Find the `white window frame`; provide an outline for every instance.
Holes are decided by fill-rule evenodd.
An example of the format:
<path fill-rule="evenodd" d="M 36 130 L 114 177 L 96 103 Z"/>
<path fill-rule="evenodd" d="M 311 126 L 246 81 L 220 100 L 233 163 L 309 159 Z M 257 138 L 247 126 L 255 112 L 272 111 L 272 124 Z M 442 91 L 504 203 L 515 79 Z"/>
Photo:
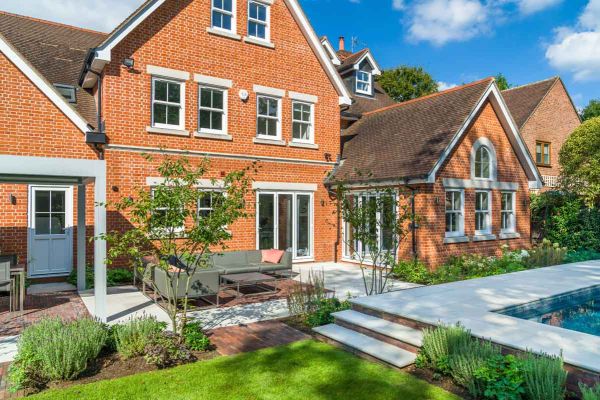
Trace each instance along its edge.
<path fill-rule="evenodd" d="M 223 190 L 215 189 L 203 188 L 199 188 L 198 191 L 206 194 L 210 194 L 211 198 L 211 206 L 210 208 L 206 207 L 201 207 L 200 203 L 200 199 L 198 199 L 197 208 L 197 217 L 199 218 L 203 218 L 199 215 L 201 211 L 211 211 L 211 213 L 214 209 L 213 204 L 213 200 L 212 198 L 213 194 L 218 193 L 224 196 L 224 197 L 228 194 Z"/>
<path fill-rule="evenodd" d="M 54 86 L 61 96 L 66 99 L 69 103 L 73 104 L 77 103 L 76 94 L 76 89 L 74 86 L 62 84 L 54 84 Z"/>
<path fill-rule="evenodd" d="M 207 85 L 199 85 L 198 92 L 198 133 L 214 134 L 223 135 L 227 135 L 228 129 L 228 89 L 222 87 Z M 222 110 L 209 107 L 203 107 L 201 104 L 201 94 L 203 89 L 210 90 L 215 90 L 223 92 L 223 108 Z M 220 130 L 215 129 L 201 128 L 200 123 L 200 112 L 203 110 L 213 112 L 220 112 L 222 115 L 222 129 Z"/>
<path fill-rule="evenodd" d="M 500 193 L 502 197 L 501 200 L 501 233 L 516 233 L 516 192 L 510 192 L 504 191 Z M 511 205 L 512 205 L 511 209 L 504 209 L 502 206 L 502 200 L 505 195 L 511 195 Z M 503 227 L 504 215 L 509 212 L 509 224 L 507 228 Z"/>
<path fill-rule="evenodd" d="M 281 140 L 282 135 L 281 131 L 282 111 L 282 100 L 280 97 L 258 94 L 256 100 L 256 137 L 260 139 L 273 140 Z M 259 104 L 261 98 L 263 98 L 277 101 L 277 117 L 266 116 L 259 113 Z M 259 134 L 258 127 L 259 129 L 259 118 L 265 118 L 273 120 L 276 120 L 276 136 L 269 135 L 265 135 Z"/>
<path fill-rule="evenodd" d="M 274 195 L 274 224 L 273 231 L 275 248 L 279 248 L 279 224 L 277 217 L 279 214 L 279 206 L 278 195 L 292 195 L 292 207 L 293 211 L 292 216 L 292 259 L 299 261 L 309 261 L 314 259 L 314 236 L 315 232 L 314 227 L 314 192 L 290 191 L 274 191 L 256 190 L 256 212 L 255 223 L 256 245 L 256 249 L 260 250 L 259 214 L 259 207 L 260 195 Z M 309 221 L 310 236 L 309 243 L 309 255 L 301 256 L 297 255 L 298 218 L 297 211 L 297 199 L 299 195 L 304 195 L 309 196 L 309 210 L 310 214 Z"/>
<path fill-rule="evenodd" d="M 248 10 L 247 33 L 248 37 L 252 38 L 259 41 L 270 42 L 270 4 L 262 1 L 252 0 L 248 0 Z M 250 17 L 250 7 L 253 3 L 261 7 L 265 7 L 266 21 Z M 250 23 L 253 23 L 265 26 L 265 38 L 255 36 L 250 33 Z"/>
<path fill-rule="evenodd" d="M 175 227 L 174 226 L 173 232 L 178 234 L 184 232 L 185 230 L 185 225 L 181 225 L 183 226 Z M 156 211 L 167 210 L 169 209 L 166 207 L 160 207 L 152 210 L 152 212 Z M 153 186 L 150 187 L 152 198 L 154 195 L 155 187 Z M 156 232 L 159 231 L 154 228 L 152 228 L 153 233 L 154 232 Z"/>
<path fill-rule="evenodd" d="M 151 126 L 157 128 L 184 130 L 185 124 L 185 105 L 186 101 L 185 94 L 185 82 L 178 80 L 160 77 L 161 76 L 152 76 L 151 119 Z M 175 125 L 159 123 L 155 123 L 154 118 L 154 107 L 155 103 L 162 104 L 169 106 L 179 105 L 179 124 Z M 167 101 L 157 100 L 155 98 L 155 87 L 156 81 L 163 81 L 172 84 L 178 84 L 180 87 L 180 103 L 172 103 Z"/>
<path fill-rule="evenodd" d="M 367 71 L 359 70 L 356 72 L 355 79 L 355 87 L 356 93 L 371 95 L 372 93 L 372 73 L 371 73 Z M 367 84 L 368 86 L 368 90 L 364 91 L 366 90 L 359 89 L 359 83 Z M 359 75 L 363 73 L 368 76 L 368 80 L 359 79 Z"/>
<path fill-rule="evenodd" d="M 482 181 L 495 181 L 497 176 L 497 158 L 495 148 L 492 142 L 487 137 L 482 137 L 477 140 L 473 145 L 471 152 L 471 167 L 470 165 L 471 173 L 471 178 L 475 180 Z M 476 159 L 478 151 L 484 146 L 488 152 L 489 158 L 489 178 L 477 177 L 476 174 Z"/>
<path fill-rule="evenodd" d="M 215 6 L 215 0 L 211 0 L 211 29 L 215 29 L 214 30 L 236 34 L 237 30 L 237 0 L 232 0 L 232 10 L 230 11 L 216 7 Z M 231 16 L 231 29 L 223 28 L 215 25 L 215 21 L 213 19 L 213 14 L 215 11 L 221 14 Z"/>
<path fill-rule="evenodd" d="M 487 235 L 491 234 L 492 228 L 492 192 L 485 190 L 476 190 L 475 193 L 475 235 L 478 236 Z M 477 197 L 478 194 L 487 194 L 487 210 L 479 209 L 478 210 Z M 477 229 L 477 214 L 485 213 L 485 221 L 486 227 L 482 230 Z"/>
<path fill-rule="evenodd" d="M 446 231 L 447 227 L 445 225 L 445 237 L 448 238 L 457 237 L 461 237 L 465 235 L 464 230 L 464 219 L 465 215 L 464 210 L 465 205 L 464 202 L 464 189 L 449 189 L 445 191 L 444 198 L 444 205 L 445 215 L 451 213 L 458 214 L 457 225 L 458 223 L 458 231 Z M 457 193 L 460 197 L 460 210 L 446 210 L 446 198 L 449 193 Z M 446 224 L 446 220 L 444 217 L 444 224 Z M 454 202 L 451 203 L 454 204 Z"/>
<path fill-rule="evenodd" d="M 292 142 L 314 144 L 314 119 L 315 121 L 314 114 L 314 104 L 307 102 L 294 100 L 292 103 Z M 297 104 L 303 105 L 309 107 L 310 111 L 310 119 L 308 122 L 294 119 L 294 106 Z M 303 125 L 309 124 L 309 129 L 308 131 L 309 135 L 309 139 L 302 139 L 294 137 L 294 123 L 304 124 Z"/>

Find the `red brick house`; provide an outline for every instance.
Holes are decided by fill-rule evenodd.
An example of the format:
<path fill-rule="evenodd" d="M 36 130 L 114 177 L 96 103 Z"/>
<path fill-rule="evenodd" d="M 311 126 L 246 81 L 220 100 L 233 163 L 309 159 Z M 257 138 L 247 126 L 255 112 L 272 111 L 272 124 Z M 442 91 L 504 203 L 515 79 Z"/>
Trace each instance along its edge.
<path fill-rule="evenodd" d="M 415 212 L 421 219 L 419 226 L 412 230 L 409 240 L 401 245 L 398 257 L 405 258 L 415 256 L 432 266 L 437 266 L 450 256 L 467 253 L 496 254 L 504 243 L 513 249 L 526 248 L 530 245 L 529 189 L 542 188 L 541 177 L 497 86 L 492 77 L 439 93 L 365 113 L 361 119 L 350 127 L 346 133 L 351 138 L 344 146 L 341 163 L 329 182 L 343 181 L 364 201 L 378 186 L 414 190 Z M 352 260 L 352 251 L 360 251 L 360 243 L 340 249 L 341 259 Z M 344 226 L 343 235 L 351 234 L 352 226 Z M 385 242 L 385 233 L 381 232 L 381 243 Z"/>
<path fill-rule="evenodd" d="M 580 117 L 574 104 L 561 78 L 555 77 L 545 80 L 509 89 L 502 92 L 506 102 L 511 112 L 544 180 L 545 187 L 551 189 L 558 185 L 559 168 L 558 159 L 559 152 L 563 144 L 568 137 L 581 123 Z"/>

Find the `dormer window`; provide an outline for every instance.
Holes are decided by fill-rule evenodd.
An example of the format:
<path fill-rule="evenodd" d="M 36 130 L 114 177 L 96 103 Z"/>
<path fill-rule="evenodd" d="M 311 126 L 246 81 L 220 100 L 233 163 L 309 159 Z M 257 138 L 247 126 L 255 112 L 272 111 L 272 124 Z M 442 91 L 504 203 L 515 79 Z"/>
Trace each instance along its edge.
<path fill-rule="evenodd" d="M 356 92 L 363 94 L 371 95 L 372 77 L 371 73 L 364 71 L 359 70 L 356 74 Z"/>
<path fill-rule="evenodd" d="M 58 84 L 54 85 L 58 92 L 70 103 L 76 103 L 76 90 L 74 86 Z"/>
<path fill-rule="evenodd" d="M 480 138 L 473 146 L 471 156 L 471 176 L 473 179 L 494 180 L 496 179 L 496 155 L 494 147 L 491 141 L 486 138 Z"/>
<path fill-rule="evenodd" d="M 214 28 L 235 33 L 235 0 L 212 0 L 212 28 Z"/>

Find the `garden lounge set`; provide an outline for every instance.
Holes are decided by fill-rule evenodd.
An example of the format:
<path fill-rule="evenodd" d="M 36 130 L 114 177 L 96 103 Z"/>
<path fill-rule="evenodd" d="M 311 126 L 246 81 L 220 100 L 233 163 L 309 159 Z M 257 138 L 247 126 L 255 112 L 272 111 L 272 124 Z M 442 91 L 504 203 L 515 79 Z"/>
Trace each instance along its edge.
<path fill-rule="evenodd" d="M 191 276 L 188 297 L 192 299 L 202 299 L 214 305 L 219 306 L 219 298 L 218 293 L 223 290 L 235 290 L 238 297 L 242 295 L 241 288 L 252 286 L 264 289 L 262 293 L 275 290 L 271 287 L 264 284 L 289 277 L 292 270 L 292 254 L 286 251 L 270 250 L 248 250 L 210 254 L 206 267 L 197 267 Z M 168 272 L 164 269 L 157 267 L 156 260 L 147 257 L 144 261 L 144 275 L 142 279 L 144 290 L 147 284 L 161 296 L 166 297 L 175 295 L 179 298 L 184 298 L 188 276 L 187 271 L 195 269 L 191 265 L 202 264 L 196 259 L 185 261 L 180 257 L 169 260 L 172 267 Z M 179 272 L 179 283 L 166 275 Z M 173 290 L 169 291 L 169 282 L 173 284 Z M 210 301 L 210 297 L 216 297 L 216 301 Z"/>

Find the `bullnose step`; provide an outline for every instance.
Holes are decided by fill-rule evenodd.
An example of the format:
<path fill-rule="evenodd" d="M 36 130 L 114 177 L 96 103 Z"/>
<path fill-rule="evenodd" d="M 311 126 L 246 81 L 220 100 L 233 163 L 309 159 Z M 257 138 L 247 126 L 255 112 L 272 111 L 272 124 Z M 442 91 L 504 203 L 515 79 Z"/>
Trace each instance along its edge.
<path fill-rule="evenodd" d="M 399 368 L 405 367 L 414 363 L 416 355 L 410 352 L 360 333 L 334 324 L 330 324 L 324 326 L 313 328 L 315 332 L 332 340 Z"/>
<path fill-rule="evenodd" d="M 337 320 L 369 330 L 416 347 L 421 347 L 423 337 L 423 333 L 419 330 L 408 327 L 380 318 L 352 310 L 346 310 L 332 314 Z"/>

